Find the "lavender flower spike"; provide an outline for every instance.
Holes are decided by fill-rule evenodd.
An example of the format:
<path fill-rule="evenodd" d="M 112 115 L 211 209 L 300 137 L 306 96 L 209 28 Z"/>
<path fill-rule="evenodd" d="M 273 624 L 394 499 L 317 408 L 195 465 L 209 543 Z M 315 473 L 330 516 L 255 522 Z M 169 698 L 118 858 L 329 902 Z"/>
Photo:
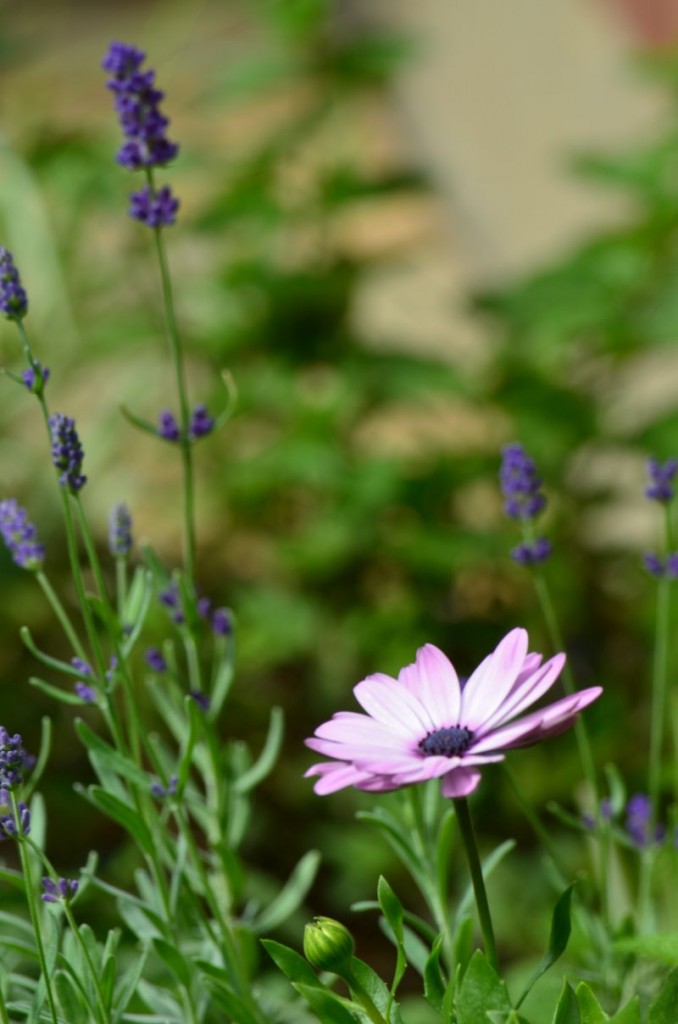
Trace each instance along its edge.
<path fill-rule="evenodd" d="M 546 498 L 541 492 L 542 483 L 533 460 L 527 455 L 522 445 L 518 443 L 505 445 L 502 451 L 502 462 L 500 472 L 500 485 L 505 498 L 505 511 L 508 516 L 515 519 L 533 519 L 546 507 Z"/>
<path fill-rule="evenodd" d="M 130 553 L 132 546 L 132 518 L 127 506 L 124 502 L 120 502 L 115 505 L 110 514 L 108 523 L 109 529 L 109 550 L 115 558 L 126 558 Z"/>
<path fill-rule="evenodd" d="M 215 424 L 215 420 L 209 413 L 205 405 L 200 402 L 193 410 L 191 417 L 189 428 L 189 435 L 192 440 L 196 440 L 210 433 L 214 428 Z"/>
<path fill-rule="evenodd" d="M 8 319 L 17 320 L 23 319 L 28 309 L 28 300 L 27 295 L 21 284 L 19 273 L 14 264 L 12 255 L 5 247 L 0 247 L 0 310 Z"/>
<path fill-rule="evenodd" d="M 443 797 L 463 798 L 477 787 L 481 777 L 480 765 L 503 760 L 507 749 L 534 744 L 571 727 L 578 713 L 602 693 L 600 686 L 583 690 L 520 718 L 513 720 L 548 691 L 561 671 L 566 657 L 560 653 L 542 665 L 542 655 L 528 652 L 528 636 L 524 629 L 513 629 L 461 686 L 453 665 L 441 651 L 429 643 L 418 651 L 415 664 L 403 668 L 396 680 L 378 672 L 357 684 L 353 692 L 366 713 L 342 712 L 320 726 L 305 744 L 331 760 L 313 765 L 305 776 L 319 776 L 314 789 L 321 796 L 349 786 L 368 791 L 386 791 L 441 777 Z"/>
<path fill-rule="evenodd" d="M 674 496 L 674 489 L 673 482 L 678 473 L 678 459 L 672 457 L 662 464 L 657 459 L 651 458 L 647 461 L 647 468 L 650 479 L 650 484 L 645 490 L 645 495 L 648 499 L 657 501 L 661 503 L 668 503 Z"/>
<path fill-rule="evenodd" d="M 41 896 L 42 900 L 49 903 L 66 903 L 75 895 L 78 889 L 78 881 L 74 879 L 69 879 L 61 876 L 57 881 L 45 876 L 42 881 L 43 892 Z"/>
<path fill-rule="evenodd" d="M 31 759 L 24 749 L 22 739 L 19 734 L 10 735 L 4 727 L 0 726 L 0 789 L 12 790 L 23 782 L 23 770 L 30 766 Z"/>
<path fill-rule="evenodd" d="M 60 485 L 75 494 L 83 487 L 87 479 L 81 472 L 84 453 L 75 426 L 75 420 L 58 413 L 50 417 L 49 422 L 52 444 L 52 460 L 54 465 L 60 472 L 59 481 Z"/>
<path fill-rule="evenodd" d="M 129 216 L 153 228 L 159 228 L 163 226 L 170 226 L 174 224 L 179 206 L 179 200 L 173 195 L 169 186 L 164 186 L 155 192 L 150 186 L 146 186 L 140 190 L 130 194 L 130 201 Z"/>
<path fill-rule="evenodd" d="M 26 510 L 18 505 L 16 499 L 7 499 L 0 502 L 0 534 L 15 563 L 22 568 L 33 571 L 39 570 L 42 566 L 44 560 L 45 546 L 39 542 L 36 527 L 28 521 Z"/>

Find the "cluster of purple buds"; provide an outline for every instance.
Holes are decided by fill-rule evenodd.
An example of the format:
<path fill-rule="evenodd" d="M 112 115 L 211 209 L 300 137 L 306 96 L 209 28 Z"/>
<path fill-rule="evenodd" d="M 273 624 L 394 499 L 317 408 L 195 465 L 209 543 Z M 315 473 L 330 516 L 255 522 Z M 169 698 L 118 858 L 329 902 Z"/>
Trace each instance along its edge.
<path fill-rule="evenodd" d="M 0 787 L 5 790 L 12 790 L 22 783 L 24 770 L 31 766 L 32 760 L 23 748 L 22 737 L 18 734 L 10 735 L 4 727 L 0 726 Z"/>
<path fill-rule="evenodd" d="M 45 386 L 50 376 L 50 369 L 42 366 L 39 362 L 34 361 L 31 367 L 23 371 L 21 376 L 24 384 L 27 389 L 32 392 L 39 395 L 43 392 Z"/>
<path fill-rule="evenodd" d="M 14 264 L 12 255 L 5 247 L 0 247 L 0 310 L 8 319 L 19 320 L 26 315 L 28 307 L 27 295 L 21 284 L 19 273 Z"/>
<path fill-rule="evenodd" d="M 658 579 L 665 579 L 674 581 L 678 579 L 678 552 L 669 553 L 664 559 L 652 552 L 646 552 L 643 556 L 643 563 L 648 573 L 652 576 Z"/>
<path fill-rule="evenodd" d="M 666 833 L 665 825 L 659 823 L 655 826 L 653 838 L 650 834 L 650 827 L 652 814 L 650 798 L 645 794 L 636 794 L 630 798 L 626 806 L 626 817 L 625 828 L 631 840 L 636 847 L 643 849 L 647 847 L 653 842 L 660 843 L 664 840 Z"/>
<path fill-rule="evenodd" d="M 201 691 L 197 690 L 190 690 L 189 695 L 195 702 L 202 712 L 208 713 L 210 707 L 210 699 L 208 695 Z"/>
<path fill-rule="evenodd" d="M 132 547 L 132 519 L 128 507 L 123 501 L 115 505 L 110 514 L 108 523 L 109 531 L 108 536 L 110 553 L 116 558 L 122 559 L 128 556 Z"/>
<path fill-rule="evenodd" d="M 158 781 L 151 782 L 150 790 L 153 795 L 161 799 L 175 796 L 178 788 L 178 775 L 173 775 L 169 778 L 167 788 Z"/>
<path fill-rule="evenodd" d="M 160 111 L 160 103 L 165 94 L 155 87 L 155 71 L 141 71 L 146 54 L 135 47 L 118 42 L 113 42 L 101 65 L 111 76 L 107 84 L 115 97 L 115 107 L 125 139 L 117 155 L 118 162 L 129 170 L 150 169 L 168 164 L 178 154 L 178 145 L 167 138 L 166 131 L 169 121 Z M 154 228 L 174 224 L 179 203 L 166 185 L 156 191 L 153 186 L 149 185 L 130 195 L 130 216 Z"/>
<path fill-rule="evenodd" d="M 45 554 L 45 546 L 39 542 L 36 527 L 28 521 L 26 510 L 19 505 L 15 499 L 7 499 L 0 502 L 0 534 L 4 543 L 12 555 L 13 560 L 19 567 L 37 572 L 42 566 Z"/>
<path fill-rule="evenodd" d="M 185 621 L 185 616 L 182 605 L 178 583 L 173 580 L 165 589 L 159 592 L 159 599 L 161 603 L 170 613 L 173 622 L 178 625 L 182 625 Z"/>
<path fill-rule="evenodd" d="M 51 903 L 68 903 L 78 891 L 78 881 L 74 879 L 68 879 L 62 876 L 56 881 L 48 877 L 43 877 L 42 882 L 43 892 L 41 897 L 44 902 Z"/>
<path fill-rule="evenodd" d="M 651 483 L 645 488 L 645 496 L 649 499 L 664 503 L 671 501 L 675 494 L 673 482 L 678 474 L 678 459 L 670 458 L 663 464 L 653 457 L 647 461 L 647 468 Z"/>
<path fill-rule="evenodd" d="M 218 636 L 229 636 L 233 632 L 231 610 L 223 606 L 212 611 L 212 602 L 208 597 L 204 596 L 198 599 L 197 604 L 197 610 L 200 617 L 206 621 L 210 620 L 211 627 L 214 634 Z"/>
<path fill-rule="evenodd" d="M 96 692 L 93 686 L 80 680 L 74 684 L 74 691 L 79 698 L 85 703 L 96 703 Z M 75 670 L 85 678 L 93 678 L 93 673 L 92 668 L 85 660 L 74 656 L 71 660 L 71 664 Z"/>
<path fill-rule="evenodd" d="M 212 432 L 215 425 L 215 420 L 209 413 L 205 405 L 201 403 L 193 408 L 188 428 L 188 437 L 190 441 L 196 441 Z M 181 430 L 176 418 L 170 410 L 162 410 L 158 416 L 157 434 L 164 440 L 175 443 L 181 440 Z"/>
<path fill-rule="evenodd" d="M 155 647 L 148 647 L 144 654 L 144 659 L 147 666 L 153 671 L 157 673 L 164 673 L 167 669 L 167 662 L 160 650 Z"/>
<path fill-rule="evenodd" d="M 30 812 L 25 802 L 18 802 L 18 821 L 13 812 L 7 815 L 0 816 L 0 840 L 7 838 L 11 838 L 15 839 L 21 836 L 26 836 L 30 834 L 31 818 Z"/>
<path fill-rule="evenodd" d="M 536 518 L 546 506 L 546 498 L 541 490 L 542 484 L 533 459 L 529 457 L 520 443 L 513 443 L 503 447 L 499 478 L 504 501 L 504 510 L 509 517 L 524 522 Z M 527 566 L 544 562 L 551 555 L 551 544 L 546 537 L 537 537 L 532 540 L 526 540 L 511 551 L 511 557 L 519 564 Z"/>
<path fill-rule="evenodd" d="M 87 477 L 81 473 L 84 454 L 75 426 L 75 420 L 57 412 L 49 418 L 52 448 L 51 452 L 53 464 L 60 474 L 59 479 L 59 484 L 75 495 L 86 483 Z"/>

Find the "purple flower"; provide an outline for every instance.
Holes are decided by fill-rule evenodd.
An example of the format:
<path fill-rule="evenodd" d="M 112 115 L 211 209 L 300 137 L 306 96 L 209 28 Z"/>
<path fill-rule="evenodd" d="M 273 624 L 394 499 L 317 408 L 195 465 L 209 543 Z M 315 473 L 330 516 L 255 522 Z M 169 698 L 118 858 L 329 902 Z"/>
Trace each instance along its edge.
<path fill-rule="evenodd" d="M 167 663 L 160 650 L 154 647 L 148 647 L 144 654 L 144 659 L 148 667 L 153 671 L 159 673 L 164 673 L 167 669 Z"/>
<path fill-rule="evenodd" d="M 350 786 L 369 791 L 385 791 L 440 777 L 444 797 L 464 797 L 476 788 L 481 778 L 479 766 L 504 759 L 506 749 L 533 744 L 570 728 L 578 712 L 602 694 L 600 686 L 587 689 L 512 721 L 552 687 L 566 659 L 561 653 L 542 665 L 542 655 L 528 652 L 528 637 L 524 629 L 513 629 L 471 675 L 462 688 L 452 664 L 441 651 L 429 643 L 418 651 L 415 664 L 402 668 L 397 680 L 378 672 L 356 685 L 354 695 L 367 713 L 341 712 L 319 727 L 306 743 L 311 749 L 331 759 L 312 766 L 305 775 L 319 777 L 314 790 L 322 795 Z"/>
<path fill-rule="evenodd" d="M 182 607 L 181 598 L 179 587 L 176 581 L 172 580 L 168 586 L 163 590 L 159 592 L 159 600 L 171 613 L 172 621 L 179 626 L 185 622 L 185 615 Z"/>
<path fill-rule="evenodd" d="M 43 367 L 39 362 L 35 361 L 31 367 L 23 371 L 21 376 L 25 387 L 30 391 L 37 394 L 42 394 L 44 387 L 50 376 L 50 371 L 48 367 Z"/>
<path fill-rule="evenodd" d="M 151 70 L 142 73 L 140 69 L 146 56 L 144 52 L 132 46 L 113 41 L 101 66 L 112 75 L 107 84 L 115 97 L 115 107 L 126 142 L 120 148 L 117 157 L 119 163 L 129 169 L 151 168 L 167 164 L 178 155 L 178 146 L 166 138 L 166 131 L 169 121 L 160 111 L 159 105 L 164 96 L 163 92 L 154 87 L 155 73 Z"/>
<path fill-rule="evenodd" d="M 517 563 L 524 566 L 528 566 L 538 564 L 547 560 L 551 554 L 552 548 L 550 541 L 544 537 L 538 537 L 532 542 L 525 542 L 518 545 L 511 550 L 510 554 L 512 559 Z"/>
<path fill-rule="evenodd" d="M 180 200 L 173 196 L 169 186 L 164 186 L 155 192 L 150 186 L 145 186 L 140 190 L 130 194 L 130 201 L 129 216 L 153 228 L 174 225 Z"/>
<path fill-rule="evenodd" d="M 196 440 L 208 434 L 214 429 L 215 421 L 213 417 L 209 414 L 204 404 L 197 404 L 193 410 L 189 427 L 189 435 L 191 439 Z"/>
<path fill-rule="evenodd" d="M 30 766 L 31 759 L 23 747 L 22 737 L 18 734 L 10 735 L 4 727 L 0 726 L 0 788 L 7 790 L 12 790 L 22 783 L 24 770 Z"/>
<path fill-rule="evenodd" d="M 648 573 L 657 579 L 663 579 L 674 580 L 678 579 L 678 552 L 671 552 L 663 559 L 655 553 L 651 552 L 646 552 L 643 556 L 643 563 Z"/>
<path fill-rule="evenodd" d="M 209 711 L 210 705 L 210 701 L 209 696 L 201 691 L 195 690 L 191 690 L 189 695 L 203 712 Z"/>
<path fill-rule="evenodd" d="M 96 703 L 96 692 L 93 687 L 81 681 L 77 681 L 74 686 L 74 691 L 79 698 L 85 703 Z"/>
<path fill-rule="evenodd" d="M 645 794 L 639 793 L 630 798 L 626 807 L 626 830 L 633 844 L 642 850 L 650 844 L 650 823 L 652 815 L 650 798 Z M 664 825 L 659 823 L 655 826 L 654 835 L 654 842 L 659 843 L 664 839 L 666 830 Z"/>
<path fill-rule="evenodd" d="M 27 806 L 24 802 L 18 802 L 18 808 L 19 814 L 17 819 L 13 812 L 9 814 L 0 817 L 0 839 L 8 838 L 15 838 L 28 835 L 30 832 L 31 819 L 30 812 Z"/>
<path fill-rule="evenodd" d="M 18 505 L 16 499 L 7 499 L 0 502 L 0 534 L 4 543 L 12 555 L 13 561 L 22 568 L 29 570 L 36 571 L 40 569 L 44 561 L 45 549 L 44 545 L 39 542 L 36 527 L 28 521 L 26 510 Z"/>
<path fill-rule="evenodd" d="M 229 608 L 219 608 L 214 611 L 212 618 L 212 629 L 215 635 L 222 636 L 229 636 L 232 631 L 232 622 Z"/>
<path fill-rule="evenodd" d="M 527 455 L 522 445 L 518 443 L 513 443 L 503 447 L 500 474 L 500 484 L 505 500 L 504 510 L 508 516 L 515 519 L 533 519 L 546 507 L 546 498 L 541 492 L 542 483 L 533 460 Z"/>
<path fill-rule="evenodd" d="M 678 472 L 678 459 L 672 457 L 662 464 L 657 459 L 651 458 L 647 461 L 647 468 L 650 479 L 650 484 L 645 490 L 645 497 L 663 503 L 669 502 L 674 496 L 673 482 Z"/>
<path fill-rule="evenodd" d="M 158 416 L 158 429 L 157 427 L 158 436 L 167 441 L 174 442 L 179 441 L 181 434 L 179 426 L 172 412 L 168 410 L 162 410 Z"/>
<path fill-rule="evenodd" d="M 158 798 L 163 799 L 167 797 L 171 797 L 176 794 L 178 786 L 178 775 L 173 775 L 169 777 L 167 788 L 158 781 L 153 781 L 150 786 L 151 793 Z"/>
<path fill-rule="evenodd" d="M 71 660 L 71 665 L 82 675 L 86 677 L 91 677 L 93 674 L 91 666 L 85 660 L 78 657 L 73 657 Z"/>
<path fill-rule="evenodd" d="M 66 903 L 75 895 L 78 889 L 78 881 L 61 877 L 56 881 L 48 877 L 42 879 L 43 894 L 41 896 L 42 900 L 49 903 Z"/>
<path fill-rule="evenodd" d="M 75 420 L 58 413 L 50 417 L 49 422 L 52 445 L 52 460 L 55 467 L 60 472 L 59 481 L 60 485 L 75 494 L 83 487 L 87 479 L 81 472 L 84 453 L 75 426 Z"/>
<path fill-rule="evenodd" d="M 114 558 L 126 558 L 130 553 L 132 546 L 132 519 L 127 505 L 123 502 L 119 502 L 113 508 L 109 516 L 108 525 L 109 530 L 108 535 L 109 549 Z"/>
<path fill-rule="evenodd" d="M 204 619 L 207 619 L 210 615 L 212 603 L 208 597 L 204 596 L 198 599 L 197 604 L 197 611 L 199 616 Z"/>
<path fill-rule="evenodd" d="M 21 284 L 19 273 L 14 264 L 12 255 L 5 247 L 0 247 L 0 310 L 8 319 L 19 320 L 26 315 L 28 307 L 27 295 Z"/>

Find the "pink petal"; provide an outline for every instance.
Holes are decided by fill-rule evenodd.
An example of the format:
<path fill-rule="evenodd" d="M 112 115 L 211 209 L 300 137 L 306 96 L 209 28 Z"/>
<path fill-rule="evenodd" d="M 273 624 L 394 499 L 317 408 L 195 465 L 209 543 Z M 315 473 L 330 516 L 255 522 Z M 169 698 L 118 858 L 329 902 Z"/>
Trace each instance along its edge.
<path fill-rule="evenodd" d="M 470 768 L 458 767 L 442 778 L 441 791 L 443 796 L 452 799 L 466 796 L 475 790 L 481 778 L 481 773 L 475 769 Z"/>
<path fill-rule="evenodd" d="M 409 692 L 414 693 L 423 706 L 427 709 L 433 727 L 455 726 L 459 720 L 461 692 L 457 673 L 448 658 L 438 648 L 431 644 L 427 644 L 418 650 L 415 664 L 404 669 L 399 676 L 399 682 L 404 682 Z"/>
<path fill-rule="evenodd" d="M 525 629 L 514 629 L 504 637 L 492 654 L 487 657 L 473 673 L 465 685 L 462 694 L 462 709 L 460 719 L 461 724 L 474 731 L 498 709 L 514 685 L 524 666 L 527 654 L 528 638 Z"/>
<path fill-rule="evenodd" d="M 482 735 L 491 729 L 510 720 L 534 703 L 550 689 L 560 673 L 565 662 L 565 655 L 559 653 L 541 668 L 531 673 L 522 673 L 513 689 L 493 715 L 483 722 L 477 732 Z"/>
<path fill-rule="evenodd" d="M 407 690 L 399 681 L 391 680 L 384 682 L 382 677 L 371 676 L 357 684 L 354 690 L 354 695 L 367 713 L 376 720 L 397 730 L 403 735 L 423 737 L 432 727 L 430 716 L 420 701 Z"/>
<path fill-rule="evenodd" d="M 401 748 L 408 740 L 372 718 L 366 715 L 354 713 L 343 713 L 320 725 L 315 732 L 316 737 L 340 743 L 365 742 L 387 747 Z"/>
<path fill-rule="evenodd" d="M 390 762 L 395 760 L 399 761 L 408 756 L 408 750 L 378 745 L 368 741 L 361 741 L 340 743 L 316 737 L 311 737 L 305 741 L 305 745 L 316 752 L 328 757 L 344 761 L 356 761 L 375 760 L 379 758 L 383 758 Z"/>
<path fill-rule="evenodd" d="M 325 762 L 314 765 L 306 771 L 305 777 L 310 777 L 318 774 L 320 777 L 314 786 L 314 791 L 319 795 L 326 795 L 350 786 L 357 786 L 370 780 L 369 774 L 359 771 L 352 766 L 334 762 Z"/>
<path fill-rule="evenodd" d="M 479 753 L 500 748 L 506 749 L 529 744 L 567 728 L 574 720 L 578 712 L 598 698 L 602 692 L 602 687 L 593 687 L 568 696 L 513 723 L 502 728 L 490 732 L 471 747 L 470 753 Z"/>

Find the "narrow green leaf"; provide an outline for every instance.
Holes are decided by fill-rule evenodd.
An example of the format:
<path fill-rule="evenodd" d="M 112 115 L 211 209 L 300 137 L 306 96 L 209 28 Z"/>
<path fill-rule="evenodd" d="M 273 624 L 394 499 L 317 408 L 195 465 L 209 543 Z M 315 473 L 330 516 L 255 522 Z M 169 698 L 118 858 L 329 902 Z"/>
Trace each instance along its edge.
<path fill-rule="evenodd" d="M 77 705 L 82 706 L 83 702 L 81 698 L 76 694 L 70 691 L 66 691 L 48 683 L 37 677 L 33 676 L 29 678 L 29 684 L 53 699 L 69 705 Z"/>
<path fill-rule="evenodd" d="M 165 964 L 176 978 L 178 982 L 186 988 L 190 987 L 192 976 L 191 965 L 176 947 L 168 942 L 160 938 L 154 938 L 152 942 L 153 949 L 158 956 Z"/>
<path fill-rule="evenodd" d="M 131 760 L 114 748 L 92 730 L 84 720 L 78 718 L 75 723 L 75 729 L 82 743 L 90 754 L 95 753 L 110 770 L 126 779 L 146 792 L 149 786 L 149 779 L 146 773 L 139 768 Z"/>
<path fill-rule="evenodd" d="M 581 1024 L 607 1024 L 609 1018 L 600 1005 L 596 997 L 588 985 L 584 982 L 580 982 L 576 989 L 576 996 L 580 1014 Z"/>
<path fill-rule="evenodd" d="M 504 982 L 488 962 L 482 951 L 476 950 L 470 962 L 462 981 L 456 1008 L 457 1012 L 458 1024 L 480 1024 L 485 1018 L 486 1011 L 495 1010 L 509 1012 L 512 1008 Z"/>
<path fill-rule="evenodd" d="M 145 944 L 137 955 L 132 961 L 131 965 L 118 981 L 114 997 L 114 1006 L 111 1024 L 118 1024 L 126 1010 L 132 997 L 136 993 L 139 983 L 144 971 L 150 947 Z"/>
<path fill-rule="evenodd" d="M 650 1006 L 648 1016 L 648 1024 L 676 1024 L 678 1001 L 678 968 L 674 968 L 667 977 L 658 996 Z"/>
<path fill-rule="evenodd" d="M 123 826 L 144 853 L 151 854 L 154 847 L 154 842 L 149 829 L 136 810 L 112 794 L 98 786 L 91 786 L 85 791 L 89 800 L 105 814 Z"/>
<path fill-rule="evenodd" d="M 574 991 L 568 983 L 564 982 L 563 988 L 560 995 L 556 1008 L 552 1024 L 582 1024 L 576 997 Z"/>
<path fill-rule="evenodd" d="M 284 716 L 281 708 L 275 706 L 271 711 L 268 733 L 261 752 L 254 764 L 243 774 L 235 780 L 234 788 L 237 793 L 245 793 L 252 789 L 268 775 L 274 766 L 278 756 L 282 742 L 284 727 Z"/>
<path fill-rule="evenodd" d="M 79 992 L 69 974 L 61 970 L 57 970 L 51 979 L 65 1019 L 70 1024 L 88 1024 L 91 1018 L 89 1009 L 85 1005 Z"/>
<path fill-rule="evenodd" d="M 440 959 L 442 947 L 442 936 L 438 936 L 424 967 L 423 979 L 424 983 L 424 995 L 427 1001 L 438 1010 L 442 1009 L 446 986 L 440 965 Z"/>
<path fill-rule="evenodd" d="M 630 936 L 619 940 L 615 944 L 615 950 L 620 953 L 631 953 L 639 956 L 661 961 L 670 965 L 675 965 L 678 961 L 678 933 L 656 933 L 652 934 Z"/>
<path fill-rule="evenodd" d="M 323 1024 L 356 1024 L 356 1018 L 343 1004 L 339 997 L 325 988 L 299 984 L 295 986 L 299 992 L 307 1001 L 311 1007 L 318 1015 Z"/>
<path fill-rule="evenodd" d="M 551 927 L 548 945 L 545 953 L 516 1003 L 519 1008 L 525 998 L 539 978 L 558 960 L 565 950 L 571 933 L 571 901 L 573 889 L 572 884 L 559 897 L 554 907 L 551 922 Z"/>
<path fill-rule="evenodd" d="M 392 930 L 396 944 L 397 954 L 393 981 L 390 988 L 391 997 L 394 997 L 407 967 L 407 960 L 404 945 L 404 909 L 397 895 L 384 877 L 380 876 L 378 884 L 378 900 L 385 917 Z M 390 1008 L 390 1003 L 386 1013 L 388 1019 Z"/>
<path fill-rule="evenodd" d="M 288 918 L 298 909 L 311 887 L 316 876 L 320 861 L 320 854 L 315 849 L 306 853 L 297 864 L 282 889 L 278 894 L 252 924 L 253 931 L 258 935 L 272 930 Z"/>
<path fill-rule="evenodd" d="M 482 860 L 482 871 L 484 880 L 487 881 L 494 871 L 505 857 L 513 850 L 516 845 L 515 840 L 507 840 L 502 843 L 486 857 Z M 470 908 L 474 905 L 475 897 L 472 883 L 469 883 L 461 900 L 458 906 L 456 917 L 457 921 L 468 915 Z"/>
<path fill-rule="evenodd" d="M 117 975 L 117 959 L 115 955 L 110 954 L 103 957 L 103 966 L 100 975 L 100 983 L 104 1004 L 109 1011 L 113 998 L 115 983 Z"/>
<path fill-rule="evenodd" d="M 459 967 L 461 979 L 463 978 L 471 959 L 474 950 L 473 946 L 474 920 L 471 916 L 467 916 L 458 923 L 454 939 L 454 946 L 453 948 L 455 963 Z"/>
<path fill-rule="evenodd" d="M 291 983 L 295 985 L 302 984 L 308 986 L 323 987 L 312 968 L 302 956 L 291 948 L 272 940 L 265 939 L 260 942 L 274 962 Z"/>
<path fill-rule="evenodd" d="M 35 790 L 43 774 L 48 763 L 51 747 L 51 729 L 52 725 L 50 717 L 44 716 L 41 721 L 41 738 L 38 759 L 30 775 L 29 784 L 24 787 L 24 794 L 23 798 L 27 803 Z"/>
<path fill-rule="evenodd" d="M 609 1024 L 641 1024 L 641 1018 L 640 1005 L 638 996 L 634 996 L 630 1001 L 611 1018 Z"/>

